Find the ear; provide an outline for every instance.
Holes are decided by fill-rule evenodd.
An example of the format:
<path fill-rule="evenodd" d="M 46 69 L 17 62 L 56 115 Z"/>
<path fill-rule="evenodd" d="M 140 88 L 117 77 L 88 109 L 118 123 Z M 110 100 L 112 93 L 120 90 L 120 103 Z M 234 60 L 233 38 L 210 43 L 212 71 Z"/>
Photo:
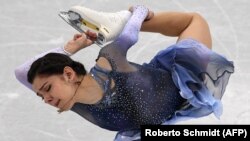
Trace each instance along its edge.
<path fill-rule="evenodd" d="M 75 72 L 71 67 L 67 66 L 65 68 L 64 66 L 63 75 L 64 79 L 68 82 L 72 82 L 75 78 L 76 74 Z"/>

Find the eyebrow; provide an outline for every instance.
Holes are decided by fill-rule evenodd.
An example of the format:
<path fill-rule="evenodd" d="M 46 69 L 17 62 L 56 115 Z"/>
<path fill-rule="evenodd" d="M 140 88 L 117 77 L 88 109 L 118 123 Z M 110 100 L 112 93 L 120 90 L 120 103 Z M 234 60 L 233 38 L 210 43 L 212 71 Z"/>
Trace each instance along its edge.
<path fill-rule="evenodd" d="M 42 90 L 44 87 L 48 82 L 48 81 L 44 83 L 39 90 Z"/>
<path fill-rule="evenodd" d="M 44 83 L 39 90 L 42 90 L 44 87 L 48 82 L 48 81 Z M 39 96 L 41 96 L 41 94 L 37 92 L 36 94 Z"/>

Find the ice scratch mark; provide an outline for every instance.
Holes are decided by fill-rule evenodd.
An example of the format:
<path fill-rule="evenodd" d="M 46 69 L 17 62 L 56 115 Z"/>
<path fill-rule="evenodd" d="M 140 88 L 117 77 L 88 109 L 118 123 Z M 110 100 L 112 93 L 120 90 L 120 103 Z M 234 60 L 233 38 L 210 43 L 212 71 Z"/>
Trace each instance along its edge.
<path fill-rule="evenodd" d="M 62 135 L 56 135 L 52 133 L 42 130 L 39 129 L 29 128 L 34 131 L 42 134 L 48 136 L 59 139 L 67 141 L 72 141 L 72 138 L 62 137 Z"/>
<path fill-rule="evenodd" d="M 157 45 L 158 44 L 162 43 L 158 41 L 160 40 L 157 40 L 157 39 L 159 35 L 155 34 L 157 35 L 155 35 L 149 40 L 142 45 L 139 49 L 139 51 L 138 49 L 135 53 L 128 57 L 129 59 L 130 57 L 131 61 L 136 61 L 138 57 L 139 56 L 140 56 L 143 51 L 148 47 L 150 46 L 153 47 L 152 43 L 155 41 L 157 41 Z"/>
<path fill-rule="evenodd" d="M 68 131 L 67 132 L 69 136 L 74 140 L 71 141 L 78 141 L 78 139 L 76 139 L 76 138 L 71 132 L 71 130 L 74 128 L 70 128 L 66 130 Z"/>
<path fill-rule="evenodd" d="M 184 7 L 181 3 L 175 0 L 173 0 L 171 1 L 175 4 L 181 9 L 186 12 L 189 11 L 188 9 Z"/>
<path fill-rule="evenodd" d="M 236 55 L 235 62 L 237 62 L 239 58 L 239 46 L 238 42 L 239 43 L 237 35 L 236 37 L 236 32 L 231 20 L 229 16 L 226 11 L 225 11 L 221 5 L 217 0 L 213 0 L 213 1 L 218 8 L 224 16 L 226 19 L 230 27 L 231 32 L 232 30 L 232 34 L 234 41 L 234 42 L 236 49 Z"/>
<path fill-rule="evenodd" d="M 0 44 L 0 48 L 1 46 L 4 47 L 14 46 L 29 45 L 34 45 L 32 46 L 37 45 L 56 45 L 61 44 L 65 41 L 64 40 L 62 37 L 58 37 L 60 38 L 50 40 L 48 41 L 33 41 L 21 42 L 5 43 Z"/>

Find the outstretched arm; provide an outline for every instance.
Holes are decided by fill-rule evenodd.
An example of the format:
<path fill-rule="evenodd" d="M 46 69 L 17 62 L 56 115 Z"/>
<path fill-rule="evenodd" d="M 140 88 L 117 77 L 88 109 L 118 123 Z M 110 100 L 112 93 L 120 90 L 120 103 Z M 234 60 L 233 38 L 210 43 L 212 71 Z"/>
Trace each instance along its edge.
<path fill-rule="evenodd" d="M 52 52 L 64 54 L 70 56 L 78 51 L 80 51 L 79 50 L 91 45 L 94 42 L 91 40 L 95 40 L 96 36 L 95 33 L 87 32 L 85 36 L 85 34 L 75 34 L 72 40 L 71 40 L 62 48 L 63 47 L 56 48 L 40 54 L 28 60 L 24 63 L 19 66 L 15 69 L 15 75 L 17 79 L 18 80 L 24 85 L 28 88 L 32 90 L 32 86 L 27 80 L 27 74 L 33 62 L 47 54 Z M 88 38 L 86 37 L 87 35 L 88 37 Z"/>
<path fill-rule="evenodd" d="M 136 5 L 138 6 L 131 7 L 130 10 L 132 11 L 132 15 L 125 26 L 123 30 L 119 36 L 112 44 L 117 44 L 117 47 L 119 47 L 126 51 L 123 52 L 127 52 L 128 49 L 138 41 L 138 36 L 142 25 L 144 20 L 147 18 L 149 10 L 144 6 L 140 5 Z"/>
<path fill-rule="evenodd" d="M 209 48 L 211 48 L 212 44 L 211 37 L 208 24 L 207 23 L 203 17 L 197 13 L 193 13 L 175 12 L 159 12 L 161 13 L 156 13 L 153 18 L 152 18 L 148 21 L 144 22 L 141 29 L 143 31 L 160 33 L 167 36 L 171 36 L 178 37 L 178 41 L 179 41 L 186 38 L 192 38 L 204 44 Z"/>
<path fill-rule="evenodd" d="M 66 52 L 65 52 L 63 48 L 56 48 L 48 51 L 35 56 L 36 57 L 31 58 L 24 63 L 22 64 L 16 68 L 15 69 L 15 75 L 17 80 L 21 83 L 28 88 L 32 90 L 32 85 L 28 82 L 27 75 L 30 68 L 33 62 L 47 54 L 52 52 L 59 53 L 67 55 L 71 55 L 70 53 Z"/>

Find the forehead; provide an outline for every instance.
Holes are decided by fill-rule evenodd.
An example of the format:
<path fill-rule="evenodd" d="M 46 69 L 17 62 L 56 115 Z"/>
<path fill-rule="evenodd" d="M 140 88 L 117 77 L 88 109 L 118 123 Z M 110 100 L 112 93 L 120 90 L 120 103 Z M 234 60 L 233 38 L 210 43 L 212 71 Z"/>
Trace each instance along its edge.
<path fill-rule="evenodd" d="M 41 75 L 37 76 L 34 78 L 34 80 L 32 86 L 33 90 L 38 91 L 38 88 L 39 90 L 41 86 L 49 80 L 50 80 L 50 76 L 44 76 L 46 75 L 40 76 Z"/>

